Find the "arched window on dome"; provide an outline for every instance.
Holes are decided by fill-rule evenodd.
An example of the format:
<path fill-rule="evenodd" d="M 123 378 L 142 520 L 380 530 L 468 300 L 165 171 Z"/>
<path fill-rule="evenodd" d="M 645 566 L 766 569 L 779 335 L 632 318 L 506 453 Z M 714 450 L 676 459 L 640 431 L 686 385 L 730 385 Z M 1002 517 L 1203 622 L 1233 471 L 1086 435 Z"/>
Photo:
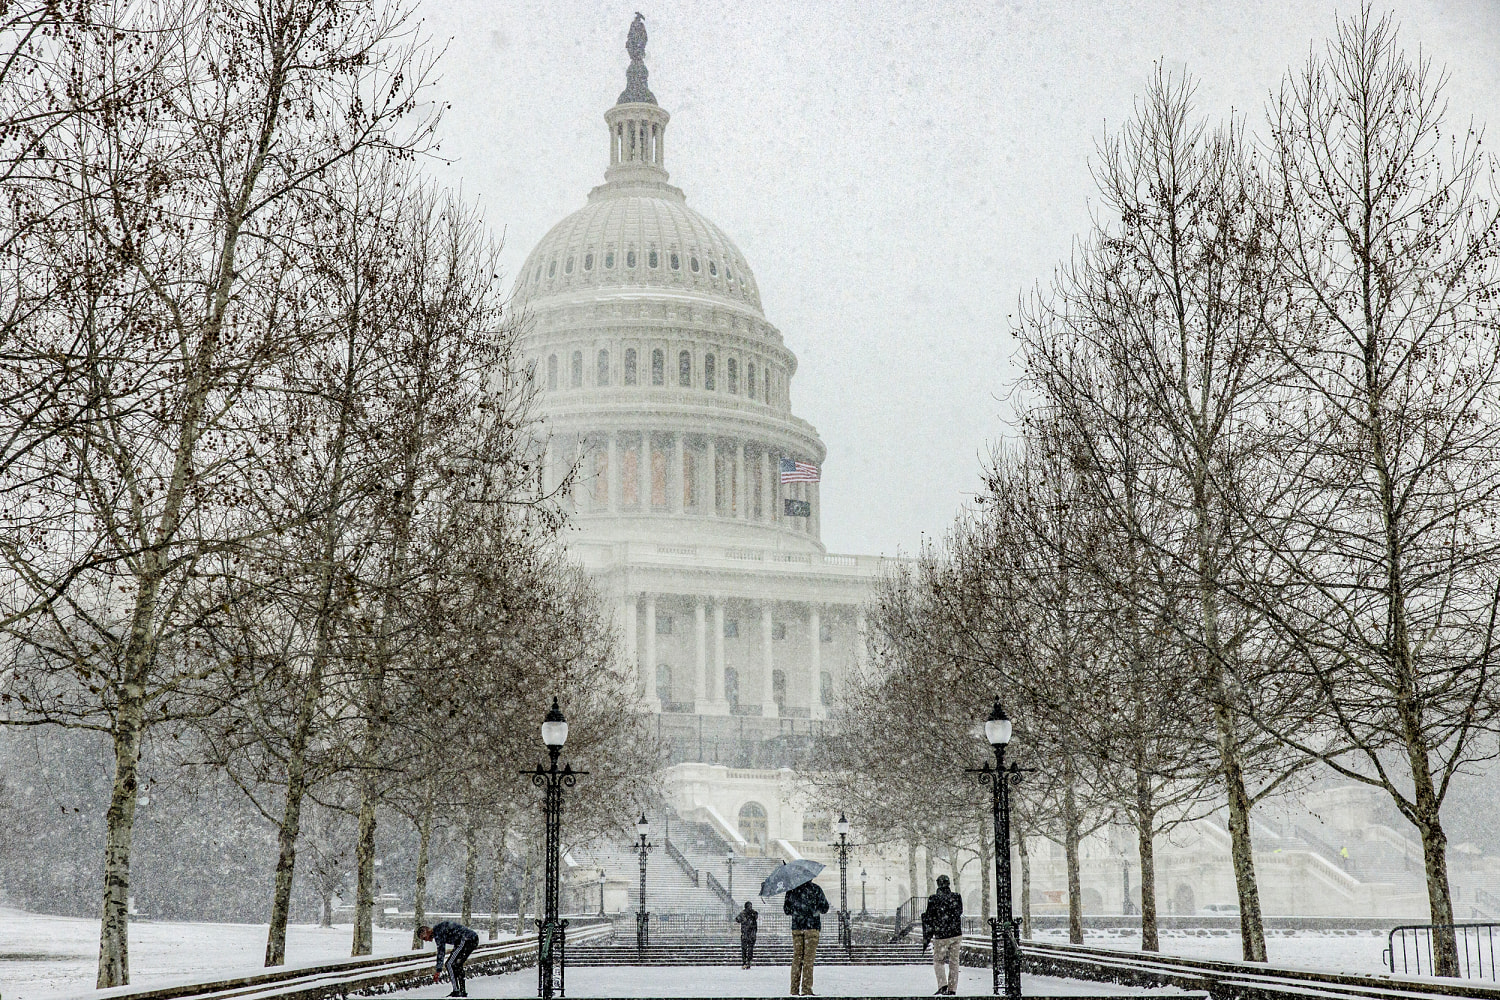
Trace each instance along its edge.
<path fill-rule="evenodd" d="M 564 270 L 565 274 L 572 275 L 574 268 L 574 258 L 570 255 L 566 260 Z"/>
<path fill-rule="evenodd" d="M 550 278 L 555 277 L 557 265 L 555 257 L 549 264 L 548 269 L 548 277 Z"/>
<path fill-rule="evenodd" d="M 613 269 L 615 266 L 615 252 L 612 250 L 606 252 L 604 259 L 604 265 L 606 269 Z"/>
<path fill-rule="evenodd" d="M 710 275 L 716 277 L 718 272 L 717 265 L 715 261 L 710 260 L 708 266 Z"/>
<path fill-rule="evenodd" d="M 571 378 L 570 383 L 572 388 L 581 388 L 583 380 L 583 355 L 581 351 L 574 351 L 572 355 L 571 368 Z"/>
<path fill-rule="evenodd" d="M 594 254 L 591 252 L 585 255 L 583 266 L 584 272 L 592 271 L 594 264 Z"/>
<path fill-rule="evenodd" d="M 664 386 L 664 352 L 660 349 L 654 349 L 652 352 L 652 373 L 651 377 L 653 386 Z"/>
<path fill-rule="evenodd" d="M 694 273 L 698 273 L 700 269 L 699 259 L 695 256 L 691 256 L 690 259 L 690 270 Z"/>
<path fill-rule="evenodd" d="M 716 377 L 716 360 L 714 355 L 710 353 L 705 356 L 704 365 L 704 388 L 708 391 L 715 391 L 716 387 L 715 383 Z"/>
<path fill-rule="evenodd" d="M 626 266 L 632 269 L 636 267 L 636 251 L 632 249 L 626 253 Z"/>
<path fill-rule="evenodd" d="M 533 285 L 539 283 L 543 269 L 542 265 L 540 263 L 534 268 Z"/>
<path fill-rule="evenodd" d="M 608 350 L 600 350 L 597 355 L 596 374 L 596 385 L 601 386 L 608 386 L 610 383 L 609 368 L 609 354 Z"/>
<path fill-rule="evenodd" d="M 691 387 L 692 381 L 692 361 L 690 352 L 686 351 L 681 351 L 679 355 L 679 383 L 680 387 Z"/>
<path fill-rule="evenodd" d="M 756 371 L 754 363 L 747 363 L 746 371 L 747 395 L 752 399 L 756 399 Z"/>
<path fill-rule="evenodd" d="M 680 269 L 680 258 L 678 253 L 672 252 L 669 259 L 671 269 L 675 271 Z"/>
<path fill-rule="evenodd" d="M 648 252 L 648 266 L 653 269 L 657 268 L 659 265 L 659 259 L 658 250 L 653 249 Z"/>
<path fill-rule="evenodd" d="M 632 386 L 637 384 L 637 351 L 633 348 L 627 348 L 624 357 L 624 384 L 628 386 Z"/>
<path fill-rule="evenodd" d="M 738 364 L 736 358 L 730 358 L 727 362 L 728 393 L 737 395 L 739 390 L 738 385 Z"/>
<path fill-rule="evenodd" d="M 549 356 L 547 366 L 548 390 L 554 390 L 558 389 L 559 369 L 558 356 L 554 354 Z"/>

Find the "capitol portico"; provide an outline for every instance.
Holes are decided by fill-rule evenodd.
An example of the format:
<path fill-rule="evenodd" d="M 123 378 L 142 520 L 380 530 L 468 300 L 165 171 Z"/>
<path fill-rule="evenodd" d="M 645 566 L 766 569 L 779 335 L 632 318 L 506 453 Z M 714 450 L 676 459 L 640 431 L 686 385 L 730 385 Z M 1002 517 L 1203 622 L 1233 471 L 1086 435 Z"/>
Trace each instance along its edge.
<path fill-rule="evenodd" d="M 568 546 L 614 605 L 624 660 L 637 674 L 643 696 L 672 745 L 672 763 L 724 764 L 740 777 L 706 785 L 698 778 L 671 793 L 677 806 L 690 814 L 716 813 L 727 839 L 743 839 L 753 853 L 775 839 L 802 840 L 801 818 L 732 788 L 758 784 L 750 772 L 797 765 L 848 676 L 864 656 L 863 604 L 882 562 L 878 558 L 827 554 L 820 540 L 821 505 L 817 480 L 827 452 L 814 427 L 791 412 L 797 359 L 765 315 L 753 273 L 743 254 L 717 226 L 691 208 L 666 171 L 668 115 L 647 84 L 644 26 L 638 21 L 631 31 L 626 88 L 606 114 L 601 154 L 606 182 L 590 191 L 586 205 L 556 224 L 532 251 L 517 276 L 516 300 L 533 318 L 524 349 L 539 387 L 539 407 L 550 436 L 542 472 L 545 491 L 563 491 L 575 528 Z"/>

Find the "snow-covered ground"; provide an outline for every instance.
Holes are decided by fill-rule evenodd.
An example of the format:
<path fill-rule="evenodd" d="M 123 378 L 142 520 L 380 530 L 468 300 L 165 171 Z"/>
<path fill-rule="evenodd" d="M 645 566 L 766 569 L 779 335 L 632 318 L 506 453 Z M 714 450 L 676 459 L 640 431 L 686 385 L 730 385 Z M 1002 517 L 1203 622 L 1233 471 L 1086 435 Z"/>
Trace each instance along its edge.
<path fill-rule="evenodd" d="M 566 974 L 566 991 L 569 997 L 608 998 L 651 997 L 779 997 L 787 995 L 789 970 L 786 965 L 741 969 L 737 967 L 590 967 L 571 969 Z M 936 978 L 930 966 L 823 967 L 815 969 L 814 992 L 821 996 L 927 996 L 935 992 Z M 1146 991 L 1082 981 L 1024 976 L 1022 986 L 1025 997 L 1180 995 L 1179 990 Z M 535 998 L 538 978 L 534 969 L 501 976 L 470 977 L 467 984 L 471 998 Z M 958 995 L 989 996 L 992 992 L 990 970 L 964 968 L 960 978 Z M 446 997 L 451 988 L 446 982 L 394 994 L 402 1000 Z"/>
<path fill-rule="evenodd" d="M 0 907 L 0 995 L 6 1000 L 53 1000 L 90 993 L 95 977 L 98 923 L 89 919 L 46 916 Z M 131 928 L 132 985 L 246 975 L 262 968 L 266 925 L 151 922 L 136 922 Z M 683 995 L 782 995 L 785 968 L 757 968 L 750 970 L 651 969 L 634 971 L 579 968 L 569 972 L 569 984 L 580 996 Z M 1382 971 L 1383 933 L 1302 933 L 1292 936 L 1272 932 L 1268 937 L 1269 956 L 1274 965 L 1369 973 Z M 830 995 L 931 994 L 931 970 L 915 967 L 847 968 L 829 966 L 818 971 L 818 992 Z M 351 928 L 295 925 L 288 930 L 288 965 L 298 965 L 345 958 L 349 953 Z M 1222 959 L 1240 958 L 1238 936 L 1227 932 L 1198 933 L 1162 932 L 1162 953 Z M 476 997 L 534 996 L 535 973 L 520 973 L 510 976 L 473 978 L 471 987 Z M 378 956 L 408 951 L 410 931 L 376 929 L 373 949 Z M 1097 932 L 1086 935 L 1086 943 L 1126 950 L 1139 949 L 1139 934 Z M 1101 993 L 1099 985 L 1036 980 L 1037 994 Z M 988 974 L 983 970 L 965 970 L 964 989 L 976 993 L 988 992 Z M 412 997 L 446 996 L 447 985 L 410 993 Z M 1064 941 L 1064 932 L 1037 934 L 1038 941 Z"/>
<path fill-rule="evenodd" d="M 1303 931 L 1288 935 L 1273 930 L 1267 932 L 1267 953 L 1270 964 L 1286 967 L 1371 974 L 1386 971 L 1381 954 L 1387 945 L 1387 934 L 1377 931 Z M 1163 954 L 1212 959 L 1241 960 L 1242 954 L 1239 933 L 1225 930 L 1203 931 L 1164 931 L 1160 932 L 1160 949 Z M 1140 932 L 1085 931 L 1085 944 L 1127 950 L 1140 950 Z M 1036 941 L 1066 942 L 1066 930 L 1036 932 Z"/>
<path fill-rule="evenodd" d="M 91 992 L 96 977 L 99 927 L 97 920 L 41 915 L 0 906 L 0 996 L 7 1000 L 47 1000 Z M 132 985 L 148 985 L 183 979 L 200 979 L 250 973 L 262 968 L 268 925 L 205 923 L 137 922 L 130 927 L 130 964 Z M 309 925 L 294 925 L 288 928 L 287 965 L 315 963 L 349 956 L 352 930 L 348 925 L 325 928 Z M 411 930 L 374 930 L 374 954 L 383 955 L 407 951 L 411 941 Z"/>

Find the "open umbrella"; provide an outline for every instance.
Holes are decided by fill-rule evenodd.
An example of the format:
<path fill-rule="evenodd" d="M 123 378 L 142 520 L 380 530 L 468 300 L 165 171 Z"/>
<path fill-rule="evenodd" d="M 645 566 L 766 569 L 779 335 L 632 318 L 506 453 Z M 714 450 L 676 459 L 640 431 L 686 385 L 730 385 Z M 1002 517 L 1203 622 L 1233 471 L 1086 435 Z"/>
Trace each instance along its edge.
<path fill-rule="evenodd" d="M 771 872 L 762 883 L 759 894 L 764 897 L 782 893 L 813 880 L 826 866 L 820 863 L 806 859 L 798 859 L 783 864 Z"/>

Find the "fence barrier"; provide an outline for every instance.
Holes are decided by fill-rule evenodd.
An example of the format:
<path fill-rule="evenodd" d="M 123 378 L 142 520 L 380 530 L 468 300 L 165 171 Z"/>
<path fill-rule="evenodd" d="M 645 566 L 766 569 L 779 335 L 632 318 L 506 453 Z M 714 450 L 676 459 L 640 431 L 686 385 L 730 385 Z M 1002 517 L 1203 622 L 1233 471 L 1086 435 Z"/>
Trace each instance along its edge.
<path fill-rule="evenodd" d="M 1495 933 L 1500 923 L 1478 922 L 1474 923 L 1400 925 L 1392 929 L 1383 956 L 1387 968 L 1394 974 L 1434 976 L 1433 931 L 1443 929 L 1453 930 L 1455 936 L 1462 979 L 1497 979 L 1495 960 Z"/>

